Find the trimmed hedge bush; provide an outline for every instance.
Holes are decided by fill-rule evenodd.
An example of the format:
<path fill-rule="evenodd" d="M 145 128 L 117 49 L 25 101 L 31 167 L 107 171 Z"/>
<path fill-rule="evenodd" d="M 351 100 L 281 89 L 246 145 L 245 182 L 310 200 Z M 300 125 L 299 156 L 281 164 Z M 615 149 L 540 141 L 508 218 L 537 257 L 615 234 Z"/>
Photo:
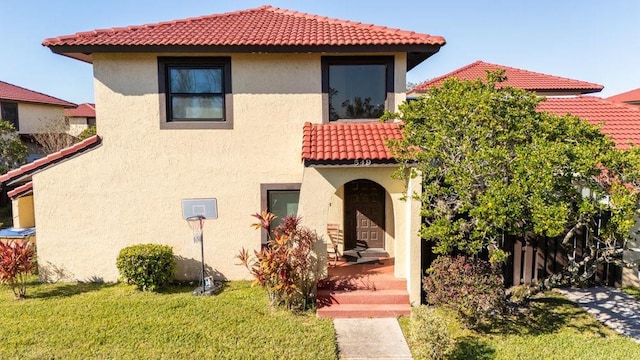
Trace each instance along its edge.
<path fill-rule="evenodd" d="M 149 244 L 141 244 L 122 248 L 117 258 L 117 267 L 123 280 L 128 283 L 136 285 L 139 290 L 146 291 L 157 291 L 172 282 L 175 269 L 175 263 L 173 251 L 171 247 L 167 245 Z"/>
<path fill-rule="evenodd" d="M 423 286 L 426 293 L 426 299 L 429 304 L 449 307 L 457 311 L 463 321 L 472 328 L 481 325 L 495 315 L 503 313 L 506 302 L 506 298 L 502 275 L 498 268 L 483 260 L 458 256 L 454 258 L 447 256 L 440 256 L 433 263 L 426 276 L 423 280 Z"/>
<path fill-rule="evenodd" d="M 452 337 L 447 327 L 447 323 L 445 319 L 436 313 L 434 309 L 422 305 L 412 309 L 409 327 L 409 342 L 415 359 L 422 359 L 437 360 L 444 359 L 451 355 L 455 349 L 455 341 Z"/>

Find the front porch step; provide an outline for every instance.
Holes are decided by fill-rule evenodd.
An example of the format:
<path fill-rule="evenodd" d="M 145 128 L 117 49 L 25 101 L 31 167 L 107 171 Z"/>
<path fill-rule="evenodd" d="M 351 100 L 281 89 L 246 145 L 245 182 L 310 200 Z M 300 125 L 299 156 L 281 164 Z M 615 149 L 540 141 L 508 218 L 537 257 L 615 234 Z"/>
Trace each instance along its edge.
<path fill-rule="evenodd" d="M 367 290 L 373 291 L 388 290 L 402 290 L 406 291 L 407 287 L 405 279 L 399 279 L 376 276 L 366 276 L 368 275 L 359 276 L 355 275 L 346 277 L 342 276 L 333 276 L 323 280 L 318 286 L 318 291 L 325 289 L 336 291 L 344 291 Z"/>
<path fill-rule="evenodd" d="M 363 264 L 348 263 L 341 259 L 336 266 L 328 267 L 328 277 L 319 282 L 317 292 L 317 317 L 343 318 L 359 318 L 392 317 L 410 314 L 411 309 L 407 289 L 406 279 L 396 278 L 394 274 L 394 266 L 395 260 L 391 258 L 379 258 L 372 262 Z"/>
<path fill-rule="evenodd" d="M 409 315 L 411 311 L 410 305 L 408 304 L 344 304 L 331 306 L 319 307 L 317 310 L 317 316 L 320 318 L 369 318 L 392 317 L 396 317 L 402 315 Z"/>
<path fill-rule="evenodd" d="M 337 291 L 329 289 L 319 289 L 317 295 L 319 303 L 323 306 L 333 306 L 337 304 L 409 304 L 409 293 L 405 290 L 379 290 L 375 291 L 369 290 L 343 291 Z"/>

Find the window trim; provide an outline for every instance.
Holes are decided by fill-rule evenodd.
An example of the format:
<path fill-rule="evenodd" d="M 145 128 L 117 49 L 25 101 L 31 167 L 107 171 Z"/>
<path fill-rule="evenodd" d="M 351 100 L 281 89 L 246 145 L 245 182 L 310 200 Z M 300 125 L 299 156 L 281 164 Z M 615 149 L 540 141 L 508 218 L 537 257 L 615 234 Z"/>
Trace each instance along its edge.
<path fill-rule="evenodd" d="M 301 183 L 266 183 L 264 184 L 260 184 L 260 211 L 268 210 L 269 201 L 268 196 L 268 191 L 296 191 L 300 192 L 301 187 Z M 267 231 L 265 229 L 261 229 L 261 242 L 262 246 L 266 246 L 268 235 Z"/>
<path fill-rule="evenodd" d="M 233 129 L 233 116 L 232 91 L 231 68 L 231 57 L 158 57 L 158 77 L 160 112 L 160 129 Z M 223 68 L 224 121 L 200 120 L 185 120 L 173 121 L 167 118 L 171 111 L 171 105 L 168 101 L 168 71 L 171 66 L 193 66 L 194 68 L 210 66 Z"/>
<path fill-rule="evenodd" d="M 0 101 L 0 117 L 3 121 L 7 121 L 14 125 L 15 131 L 19 131 L 20 129 L 19 112 L 19 106 L 18 102 L 6 101 Z M 8 105 L 14 107 L 15 107 L 15 123 L 7 119 L 4 119 L 2 115 L 5 106 L 7 106 Z"/>
<path fill-rule="evenodd" d="M 395 106 L 395 58 L 392 54 L 388 56 L 321 56 L 321 62 L 322 84 L 322 117 L 323 123 L 337 122 L 372 121 L 379 121 L 379 119 L 345 119 L 329 120 L 329 67 L 332 65 L 386 65 L 386 89 L 385 110 L 394 110 Z"/>

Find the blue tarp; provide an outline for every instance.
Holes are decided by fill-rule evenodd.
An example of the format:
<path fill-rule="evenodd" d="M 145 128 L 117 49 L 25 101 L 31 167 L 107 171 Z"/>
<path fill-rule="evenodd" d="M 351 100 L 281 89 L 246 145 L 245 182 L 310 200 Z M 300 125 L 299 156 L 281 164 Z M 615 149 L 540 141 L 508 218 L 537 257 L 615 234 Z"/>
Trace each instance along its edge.
<path fill-rule="evenodd" d="M 35 235 L 36 231 L 36 230 L 35 226 L 30 228 L 10 228 L 0 229 L 0 238 L 24 238 L 29 237 Z"/>

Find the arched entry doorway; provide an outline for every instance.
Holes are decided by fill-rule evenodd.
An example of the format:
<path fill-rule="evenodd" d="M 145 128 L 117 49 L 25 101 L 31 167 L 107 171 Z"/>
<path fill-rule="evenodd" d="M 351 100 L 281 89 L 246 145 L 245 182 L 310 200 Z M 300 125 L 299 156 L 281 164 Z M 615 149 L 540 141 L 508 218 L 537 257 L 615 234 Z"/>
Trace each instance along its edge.
<path fill-rule="evenodd" d="M 344 184 L 345 197 L 344 204 L 344 239 L 345 250 L 360 248 L 385 249 L 385 189 L 378 184 L 372 181 L 364 179 L 358 179 Z"/>

